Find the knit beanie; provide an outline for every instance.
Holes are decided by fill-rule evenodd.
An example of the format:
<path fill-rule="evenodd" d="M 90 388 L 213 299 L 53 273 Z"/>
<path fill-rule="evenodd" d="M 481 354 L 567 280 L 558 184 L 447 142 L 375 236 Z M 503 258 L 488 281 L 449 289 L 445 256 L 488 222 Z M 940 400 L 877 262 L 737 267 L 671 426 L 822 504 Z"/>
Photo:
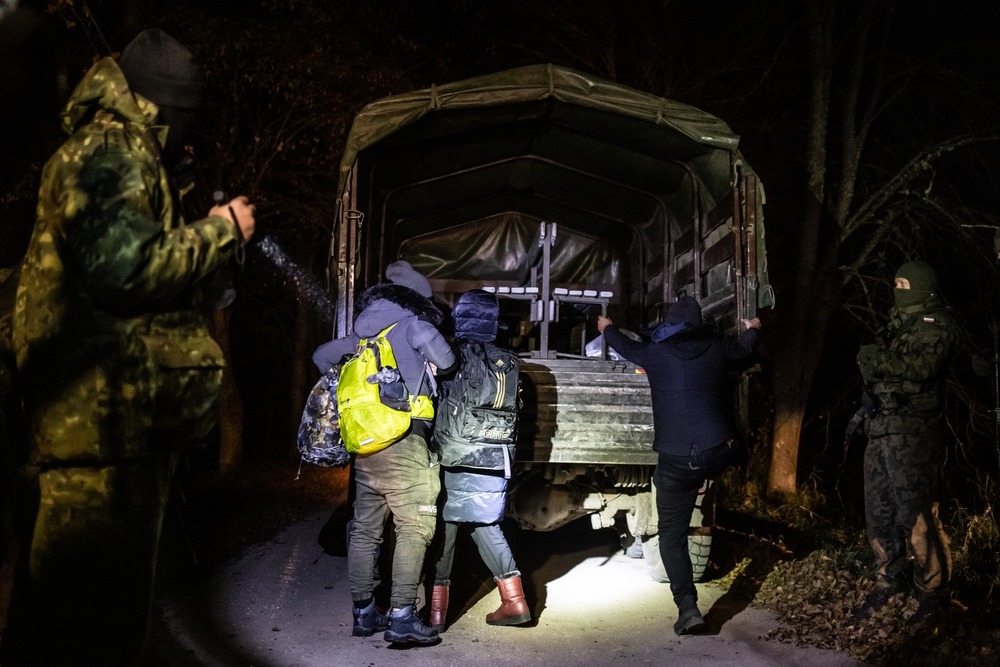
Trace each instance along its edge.
<path fill-rule="evenodd" d="M 141 31 L 124 49 L 118 63 L 132 91 L 148 99 L 160 107 L 164 106 L 180 109 L 197 109 L 200 105 L 204 89 L 204 85 L 191 52 L 163 30 L 154 28 Z"/>
<path fill-rule="evenodd" d="M 936 295 L 938 287 L 936 273 L 930 265 L 923 261 L 918 260 L 905 263 L 896 271 L 895 278 L 905 278 L 909 283 L 909 289 L 894 288 L 894 298 L 896 306 L 902 308 L 919 304 L 929 300 Z"/>
<path fill-rule="evenodd" d="M 432 297 L 433 293 L 431 286 L 427 278 L 418 272 L 406 261 L 402 260 L 398 260 L 388 265 L 386 269 L 386 277 L 391 283 L 407 287 L 415 291 L 428 299 Z"/>
<path fill-rule="evenodd" d="M 495 295 L 480 289 L 464 292 L 459 298 L 452 312 L 455 325 L 455 337 L 460 340 L 464 340 L 476 342 L 493 342 L 497 334 L 499 323 L 499 303 Z"/>
<path fill-rule="evenodd" d="M 651 338 L 655 342 L 661 342 L 680 332 L 699 327 L 702 323 L 702 313 L 701 308 L 696 299 L 687 295 L 683 295 L 669 307 L 666 322 L 653 331 Z"/>

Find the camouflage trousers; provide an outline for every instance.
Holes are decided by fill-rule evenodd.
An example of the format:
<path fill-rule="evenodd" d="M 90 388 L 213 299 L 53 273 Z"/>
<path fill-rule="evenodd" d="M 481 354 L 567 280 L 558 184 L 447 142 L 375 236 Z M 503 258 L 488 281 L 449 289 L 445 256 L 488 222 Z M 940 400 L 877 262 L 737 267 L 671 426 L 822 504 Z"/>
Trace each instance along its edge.
<path fill-rule="evenodd" d="M 907 544 L 913 555 L 913 586 L 920 592 L 934 591 L 949 583 L 951 572 L 951 556 L 948 540 L 938 516 L 938 498 L 940 486 L 940 447 L 938 439 L 927 433 L 915 434 L 891 434 L 870 438 L 864 460 L 864 483 L 867 535 L 876 559 L 876 585 L 888 587 L 902 583 L 908 561 Z"/>
<path fill-rule="evenodd" d="M 32 482 L 34 508 L 22 507 L 32 539 L 22 562 L 27 566 L 15 583 L 8 630 L 4 638 L 4 665 L 71 665 L 136 666 L 142 662 L 153 597 L 157 555 L 163 517 L 177 456 L 173 455 L 98 467 L 71 467 L 42 470 Z"/>

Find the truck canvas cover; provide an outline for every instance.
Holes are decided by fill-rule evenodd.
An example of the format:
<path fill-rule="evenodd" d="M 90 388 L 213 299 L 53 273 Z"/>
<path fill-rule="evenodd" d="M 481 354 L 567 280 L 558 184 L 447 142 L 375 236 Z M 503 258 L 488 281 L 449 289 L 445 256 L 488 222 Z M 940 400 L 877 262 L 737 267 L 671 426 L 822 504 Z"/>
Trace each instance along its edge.
<path fill-rule="evenodd" d="M 538 266 L 540 223 L 555 223 L 548 268 L 551 287 L 587 286 L 614 294 L 611 301 L 630 322 L 650 324 L 662 318 L 669 302 L 686 283 L 711 314 L 718 283 L 728 286 L 727 314 L 733 314 L 733 285 L 743 292 L 735 296 L 741 315 L 752 315 L 757 306 L 771 306 L 764 257 L 761 188 L 737 149 L 739 137 L 721 120 L 695 108 L 563 67 L 542 63 L 387 97 L 367 105 L 355 118 L 340 162 L 338 227 L 332 250 L 339 334 L 350 330 L 356 281 L 363 287 L 380 280 L 386 263 L 402 257 L 430 278 L 436 293 L 444 299 L 485 282 L 513 286 L 528 284 L 530 267 Z M 754 256 L 735 259 L 703 257 L 715 240 L 709 235 L 712 212 L 723 209 L 715 224 L 740 207 L 750 221 L 741 232 L 754 236 L 747 245 Z M 683 244 L 699 224 L 700 239 Z M 734 227 L 726 223 L 716 238 Z M 733 188 L 744 180 L 750 187 Z"/>

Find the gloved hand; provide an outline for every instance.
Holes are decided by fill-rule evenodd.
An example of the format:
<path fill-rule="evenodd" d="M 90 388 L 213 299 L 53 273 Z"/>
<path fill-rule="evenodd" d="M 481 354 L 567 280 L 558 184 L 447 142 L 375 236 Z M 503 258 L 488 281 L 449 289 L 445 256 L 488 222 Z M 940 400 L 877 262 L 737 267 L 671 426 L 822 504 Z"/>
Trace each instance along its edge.
<path fill-rule="evenodd" d="M 867 385 L 875 382 L 879 379 L 875 372 L 874 365 L 874 361 L 881 351 L 881 346 L 874 344 L 862 345 L 857 356 L 857 362 L 864 381 Z"/>

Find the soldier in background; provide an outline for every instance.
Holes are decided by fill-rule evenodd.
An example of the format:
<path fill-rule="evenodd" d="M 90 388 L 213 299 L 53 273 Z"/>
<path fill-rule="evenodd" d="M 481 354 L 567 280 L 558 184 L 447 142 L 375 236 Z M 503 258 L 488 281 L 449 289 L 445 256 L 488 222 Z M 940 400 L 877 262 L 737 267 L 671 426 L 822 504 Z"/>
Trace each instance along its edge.
<path fill-rule="evenodd" d="M 6 665 L 140 665 L 148 627 L 161 523 L 179 451 L 202 442 L 215 426 L 223 364 L 223 353 L 207 332 L 204 286 L 255 230 L 254 210 L 245 196 L 211 209 L 205 218 L 186 224 L 167 168 L 183 151 L 184 132 L 190 125 L 204 89 L 190 52 L 161 30 L 147 30 L 126 47 L 118 63 L 108 57 L 97 62 L 78 84 L 62 114 L 63 128 L 70 137 L 44 166 L 36 222 L 17 292 L 13 333 L 19 376 L 22 380 L 30 441 L 27 475 L 34 483 L 36 512 L 28 512 L 32 533 L 26 561 L 27 577 L 16 588 L 3 650 Z"/>
<path fill-rule="evenodd" d="M 907 552 L 908 543 L 914 555 L 912 583 L 920 600 L 920 617 L 946 600 L 945 590 L 951 576 L 951 557 L 948 541 L 938 516 L 938 500 L 944 451 L 943 386 L 947 369 L 958 348 L 960 334 L 957 323 L 939 298 L 937 277 L 932 267 L 921 260 L 904 263 L 896 272 L 894 295 L 895 306 L 891 309 L 887 343 L 863 345 L 857 358 L 861 374 L 877 400 L 877 412 L 866 417 L 865 426 L 869 440 L 864 459 L 864 479 L 867 534 L 875 556 L 875 586 L 863 605 L 853 611 L 857 618 L 866 618 L 882 607 L 891 595 L 910 589 Z"/>

